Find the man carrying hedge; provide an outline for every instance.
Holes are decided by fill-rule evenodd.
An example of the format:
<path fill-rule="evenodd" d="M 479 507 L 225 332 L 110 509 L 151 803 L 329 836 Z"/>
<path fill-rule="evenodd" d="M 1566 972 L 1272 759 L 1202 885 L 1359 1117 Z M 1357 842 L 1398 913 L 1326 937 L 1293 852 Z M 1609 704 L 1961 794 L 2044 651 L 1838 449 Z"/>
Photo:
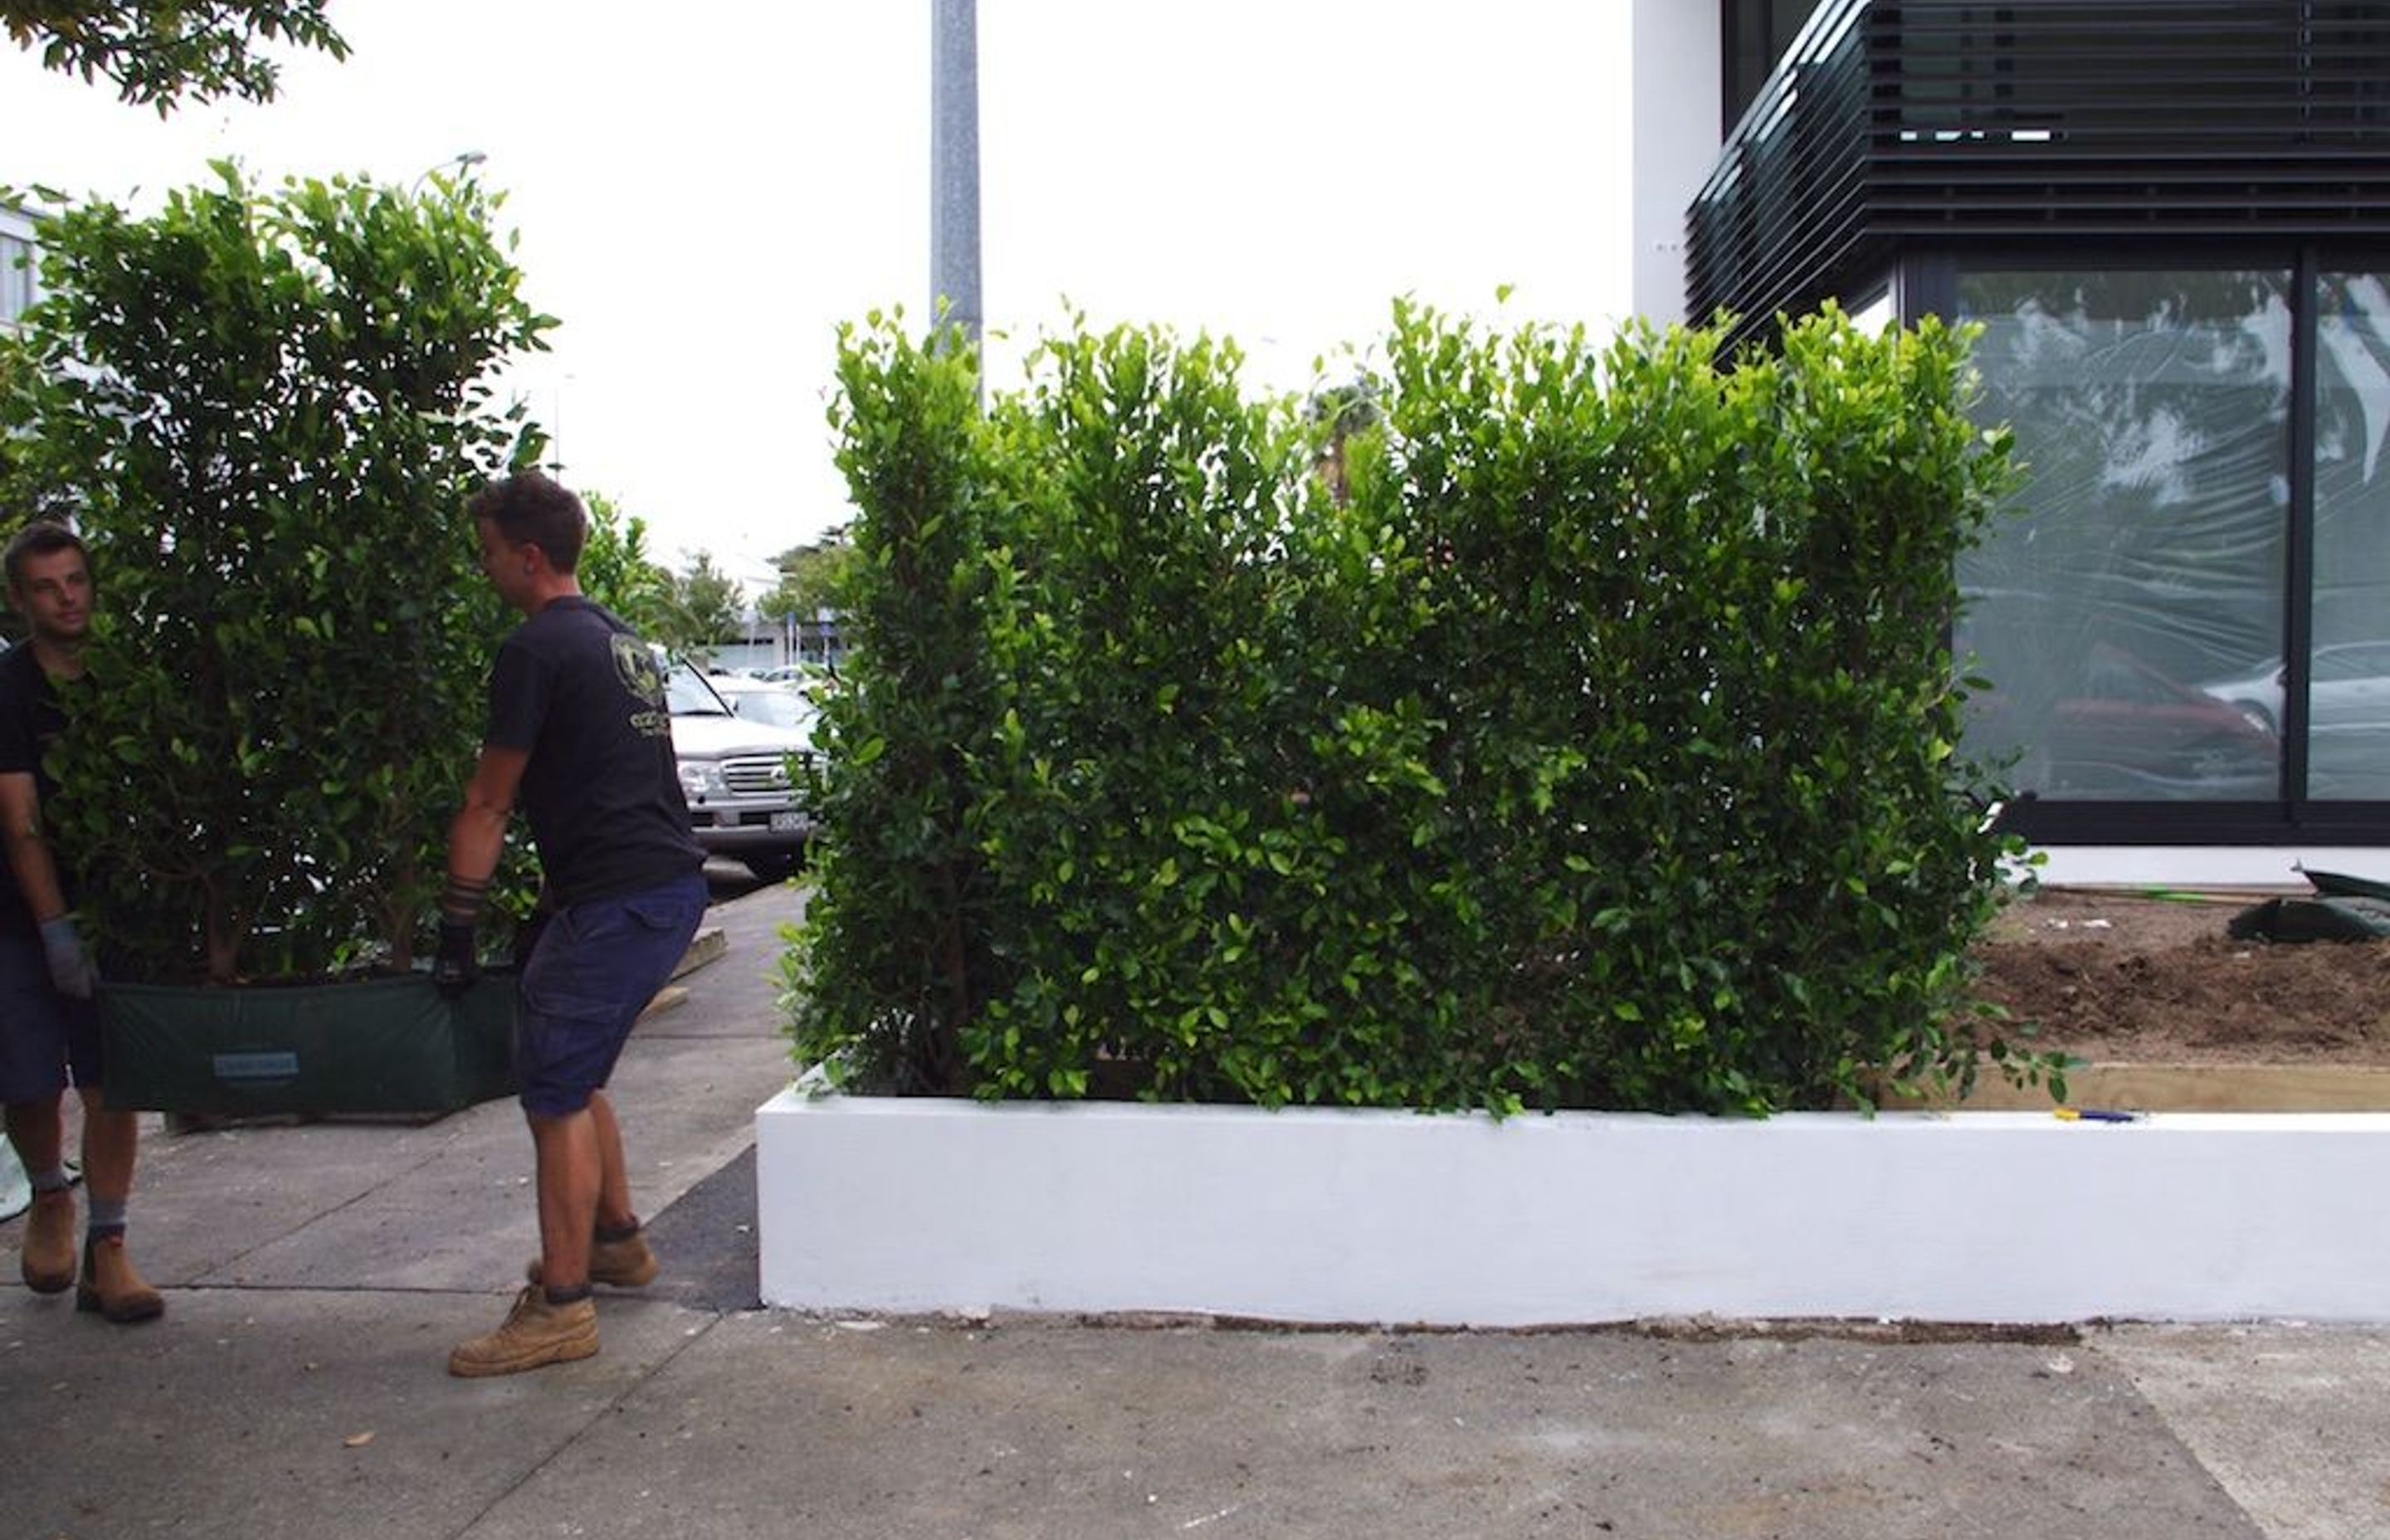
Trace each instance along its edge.
<path fill-rule="evenodd" d="M 662 667 L 653 650 L 619 620 L 581 595 L 575 572 L 587 525 L 580 499 L 547 477 L 529 470 L 489 484 L 470 501 L 483 570 L 503 599 L 527 618 L 502 644 L 493 672 L 489 721 L 476 767 L 450 833 L 434 979 L 446 990 L 461 990 L 474 976 L 474 928 L 519 796 L 545 873 L 546 922 L 523 965 L 516 1069 L 534 1150 L 542 1253 L 503 1325 L 454 1349 L 449 1371 L 468 1377 L 507 1374 L 595 1354 L 599 1346 L 591 1284 L 643 1286 L 658 1270 L 633 1211 L 618 1120 L 604 1088 L 635 1020 L 682 958 L 702 916 L 708 893 L 675 762 Z"/>
<path fill-rule="evenodd" d="M 6 1130 L 35 1193 L 24 1226 L 21 1270 L 26 1287 L 40 1294 L 76 1289 L 76 1307 L 122 1325 L 161 1316 L 165 1301 L 137 1273 L 125 1251 L 126 1210 L 136 1160 L 137 1116 L 107 1106 L 96 1002 L 96 973 L 78 933 L 41 810 L 58 790 L 44 764 L 45 752 L 67 725 L 58 687 L 79 687 L 95 588 L 81 538 L 60 524 L 42 520 L 19 532 L 0 553 L 9 603 L 28 625 L 29 638 L 0 658 L 0 842 L 9 871 L 0 889 L 0 1101 L 6 1101 Z M 74 1201 L 63 1162 L 65 1087 L 71 1079 L 83 1103 L 82 1148 L 88 1204 L 79 1274 L 74 1248 Z"/>

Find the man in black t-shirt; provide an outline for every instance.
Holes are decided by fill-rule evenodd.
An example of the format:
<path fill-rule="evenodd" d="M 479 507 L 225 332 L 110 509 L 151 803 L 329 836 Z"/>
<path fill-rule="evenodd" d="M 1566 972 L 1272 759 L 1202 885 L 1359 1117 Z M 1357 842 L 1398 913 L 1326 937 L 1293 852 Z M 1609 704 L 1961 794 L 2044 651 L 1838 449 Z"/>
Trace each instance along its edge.
<path fill-rule="evenodd" d="M 504 1325 L 453 1350 L 449 1371 L 468 1378 L 510 1373 L 594 1354 L 599 1349 L 592 1282 L 636 1288 L 658 1272 L 632 1205 L 618 1120 L 605 1086 L 635 1020 L 681 960 L 706 906 L 707 890 L 677 774 L 660 661 L 624 623 L 581 595 L 575 573 L 587 518 L 574 494 L 535 471 L 492 482 L 470 502 L 485 574 L 525 622 L 503 643 L 494 669 L 489 722 L 475 771 L 450 834 L 435 980 L 459 989 L 474 976 L 474 929 L 516 801 L 521 801 L 544 872 L 546 921 L 523 968 L 516 1068 L 534 1146 L 542 1252 Z"/>
<path fill-rule="evenodd" d="M 27 526 L 0 554 L 11 607 L 28 622 L 30 637 L 0 658 L 0 843 L 8 869 L 0 882 L 0 1103 L 5 1103 L 6 1134 L 35 1191 L 24 1230 L 21 1272 L 28 1289 L 52 1294 L 75 1285 L 77 1308 L 121 1324 L 156 1318 L 165 1302 L 135 1271 L 125 1251 L 127 1204 L 136 1160 L 137 1117 L 107 1105 L 95 995 L 97 979 L 70 909 L 70 898 L 41 814 L 58 793 L 44 757 L 67 723 L 58 688 L 85 688 L 83 655 L 94 596 L 87 554 L 80 538 L 61 525 L 45 521 Z M 64 1163 L 63 1097 L 71 1079 L 83 1100 L 83 1157 L 88 1203 L 80 1273 L 73 1242 L 74 1201 Z"/>

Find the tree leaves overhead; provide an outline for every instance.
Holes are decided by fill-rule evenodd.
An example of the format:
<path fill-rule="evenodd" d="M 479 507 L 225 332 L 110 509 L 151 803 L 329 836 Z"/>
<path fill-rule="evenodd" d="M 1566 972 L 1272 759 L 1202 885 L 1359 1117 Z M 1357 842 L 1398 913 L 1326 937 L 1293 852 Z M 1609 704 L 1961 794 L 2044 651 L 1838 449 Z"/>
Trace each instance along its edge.
<path fill-rule="evenodd" d="M 326 18 L 328 0 L 0 0 L 0 24 L 21 49 L 38 52 L 45 68 L 112 83 L 124 102 L 154 106 L 162 116 L 185 99 L 202 102 L 227 96 L 256 101 L 272 100 L 278 87 L 278 65 L 260 48 L 262 44 L 283 43 L 346 58 L 350 46 Z"/>

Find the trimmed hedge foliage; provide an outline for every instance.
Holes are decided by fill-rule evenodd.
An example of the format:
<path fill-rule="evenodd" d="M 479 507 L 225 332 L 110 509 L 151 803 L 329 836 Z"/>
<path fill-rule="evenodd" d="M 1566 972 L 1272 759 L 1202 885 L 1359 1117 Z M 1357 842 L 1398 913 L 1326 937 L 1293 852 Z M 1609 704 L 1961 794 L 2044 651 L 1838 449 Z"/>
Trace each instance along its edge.
<path fill-rule="evenodd" d="M 90 549 L 98 596 L 86 661 L 98 688 L 69 692 L 73 728 L 52 752 L 60 792 L 42 810 L 76 862 L 85 921 L 112 977 L 176 983 L 328 978 L 374 964 L 404 969 L 429 930 L 447 827 L 482 725 L 489 659 L 508 622 L 482 575 L 464 501 L 475 486 L 538 447 L 498 388 L 507 363 L 539 347 L 551 322 L 528 305 L 491 192 L 443 174 L 405 189 L 343 178 L 255 188 L 233 163 L 218 163 L 212 182 L 175 190 L 146 216 L 97 199 L 62 211 L 42 227 L 45 295 L 16 340 L 1 342 L 0 485 L 29 506 L 72 513 Z"/>
<path fill-rule="evenodd" d="M 826 712 L 832 766 L 817 892 L 789 968 L 797 1053 L 859 1088 L 1011 1097 L 1090 1096 L 1368 1106 L 1767 1110 L 1972 1081 L 1979 1054 L 1965 950 L 1998 904 L 2004 839 L 1983 828 L 1984 774 L 1957 755 L 1962 698 L 1947 647 L 1956 558 L 1991 512 L 2009 447 L 1968 420 L 1963 340 L 1933 327 L 1868 337 L 1832 312 L 1788 327 L 1779 355 L 1722 362 L 1715 332 L 1636 329 L 1605 348 L 1546 328 L 1504 335 L 1399 304 L 1366 412 L 1246 401 L 1232 346 L 1133 328 L 1047 341 L 1024 390 L 980 409 L 974 359 L 879 316 L 844 335 L 836 419 L 859 513 L 849 685 Z M 1992 1048 L 2023 1074 L 2054 1066 Z"/>

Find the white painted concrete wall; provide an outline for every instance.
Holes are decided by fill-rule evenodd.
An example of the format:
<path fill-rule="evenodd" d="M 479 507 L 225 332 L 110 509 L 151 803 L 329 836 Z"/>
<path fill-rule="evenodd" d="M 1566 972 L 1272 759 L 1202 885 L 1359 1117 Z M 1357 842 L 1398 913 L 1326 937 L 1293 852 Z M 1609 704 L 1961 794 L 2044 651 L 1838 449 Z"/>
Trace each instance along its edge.
<path fill-rule="evenodd" d="M 2039 880 L 2053 885 L 2191 888 L 2252 888 L 2310 891 L 2300 868 L 2390 880 L 2390 848 L 2313 846 L 2287 843 L 2271 846 L 2208 847 L 2178 846 L 2056 846 L 2044 848 Z"/>
<path fill-rule="evenodd" d="M 1661 324 L 1682 319 L 1685 301 L 1683 276 L 1685 212 L 1710 172 L 1719 148 L 1721 18 L 1714 0 L 1634 0 L 1631 15 L 1633 215 L 1633 304 L 1637 313 Z"/>
<path fill-rule="evenodd" d="M 2390 1116 L 2167 1114 L 2125 1126 L 2062 1123 L 2046 1113 L 1793 1114 L 1761 1122 L 1588 1113 L 1519 1118 L 1103 1104 L 973 1104 L 926 1099 L 807 1098 L 791 1091 L 758 1112 L 763 1299 L 773 1305 L 830 1311 L 1184 1311 L 1317 1322 L 1411 1322 L 1510 1327 L 1707 1313 L 1731 1317 L 1881 1317 L 1974 1321 L 2290 1317 L 2390 1322 L 2390 1229 L 2379 1217 L 2390 1179 Z"/>

